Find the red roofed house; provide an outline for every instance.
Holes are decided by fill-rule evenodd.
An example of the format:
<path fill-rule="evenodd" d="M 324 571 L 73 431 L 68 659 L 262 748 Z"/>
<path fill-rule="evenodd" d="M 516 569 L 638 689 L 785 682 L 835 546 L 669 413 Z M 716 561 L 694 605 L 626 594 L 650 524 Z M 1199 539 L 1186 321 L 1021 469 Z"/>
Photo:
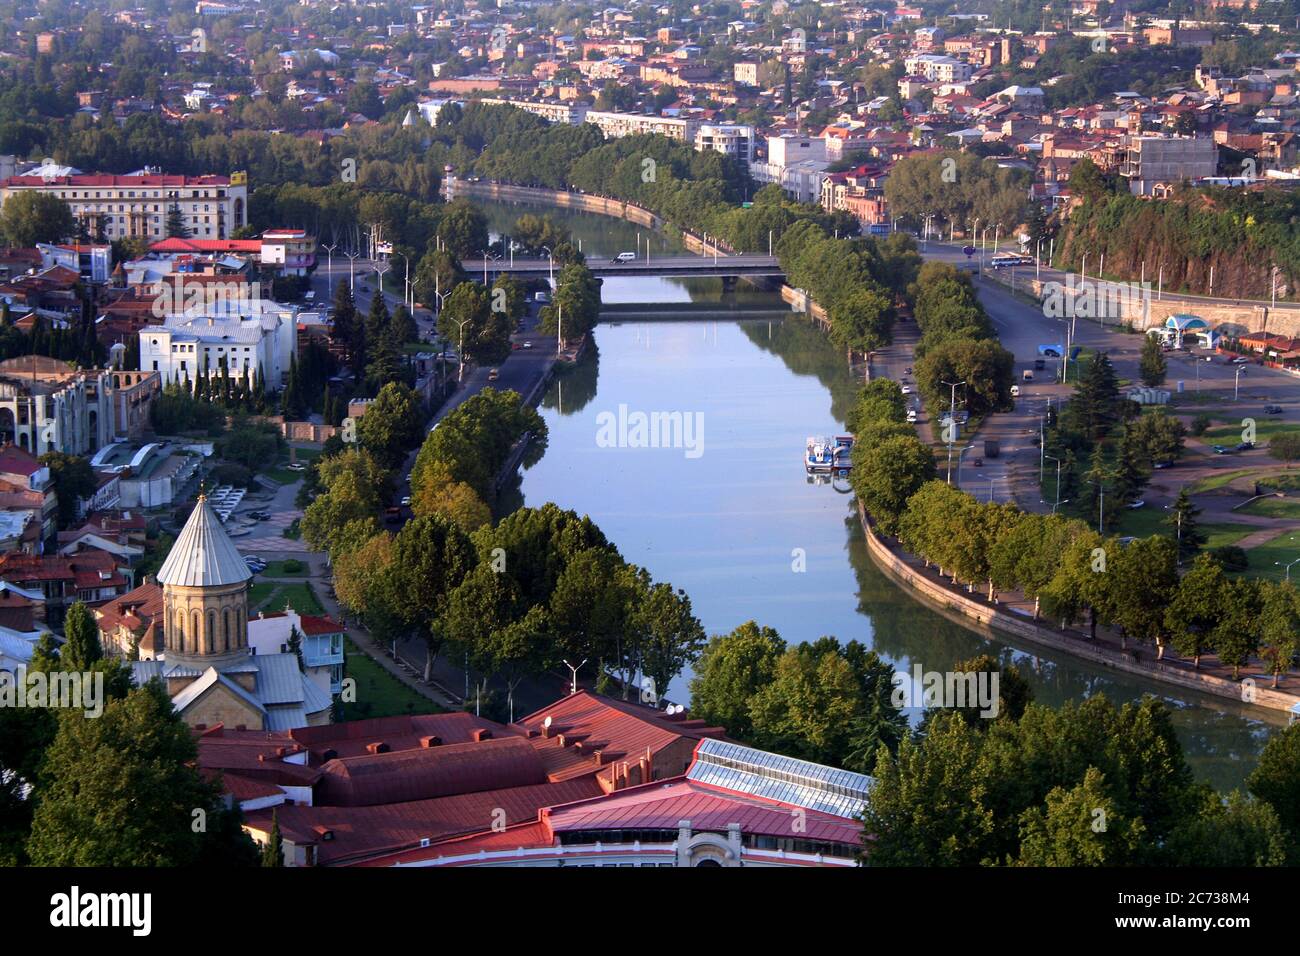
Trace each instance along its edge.
<path fill-rule="evenodd" d="M 248 621 L 248 645 L 258 654 L 288 653 L 292 633 L 296 631 L 301 640 L 300 650 L 305 673 L 316 681 L 322 691 L 331 695 L 340 693 L 343 676 L 344 653 L 343 648 L 344 627 L 328 616 L 301 615 L 287 606 L 283 612 L 261 613 Z"/>
<path fill-rule="evenodd" d="M 134 655 L 138 660 L 152 660 L 161 656 L 164 649 L 162 613 L 163 607 L 163 590 L 157 583 L 148 582 L 94 609 L 93 613 L 97 622 L 101 644 L 106 654 L 129 659 Z"/>

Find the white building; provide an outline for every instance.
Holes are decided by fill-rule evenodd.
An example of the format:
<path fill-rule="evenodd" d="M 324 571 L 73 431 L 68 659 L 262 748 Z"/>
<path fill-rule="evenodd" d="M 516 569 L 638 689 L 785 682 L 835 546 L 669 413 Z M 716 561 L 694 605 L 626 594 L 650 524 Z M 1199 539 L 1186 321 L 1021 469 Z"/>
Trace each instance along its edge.
<path fill-rule="evenodd" d="M 922 75 L 932 82 L 950 83 L 968 81 L 974 73 L 974 67 L 970 64 L 946 55 L 924 53 L 907 58 L 904 62 L 906 73 L 910 75 Z"/>
<path fill-rule="evenodd" d="M 224 239 L 247 223 L 247 174 L 191 176 L 144 173 L 129 175 L 84 174 L 61 176 L 12 176 L 0 181 L 0 204 L 22 191 L 35 191 L 57 196 L 68 203 L 76 220 L 88 235 L 96 238 L 101 232 L 108 241 L 127 238 L 164 239 L 171 207 L 177 207 L 192 237 Z"/>
<path fill-rule="evenodd" d="M 261 369 L 266 390 L 272 391 L 282 386 L 296 351 L 296 310 L 267 300 L 247 300 L 226 304 L 230 308 L 219 314 L 191 315 L 168 315 L 161 326 L 152 325 L 140 330 L 140 370 L 159 372 L 164 384 L 197 379 L 206 368 L 208 376 L 219 377 L 222 365 L 228 367 L 232 378 L 244 377 L 253 380 Z"/>
<path fill-rule="evenodd" d="M 815 202 L 820 199 L 825 172 L 828 167 L 826 140 L 818 137 L 772 136 L 767 139 L 767 162 L 752 162 L 749 167 L 752 178 L 758 183 L 780 185 L 789 196 L 799 202 Z"/>
<path fill-rule="evenodd" d="M 248 641 L 254 655 L 289 653 L 292 633 L 296 630 L 301 639 L 301 653 L 306 675 L 314 680 L 323 693 L 333 695 L 340 693 L 343 677 L 344 651 L 343 642 L 344 628 L 329 617 L 300 614 L 287 606 L 283 611 L 259 614 L 248 621 Z"/>
<path fill-rule="evenodd" d="M 637 114 L 591 110 L 587 112 L 586 121 L 598 127 L 607 138 L 620 138 L 624 136 L 654 133 L 689 143 L 694 143 L 699 121 L 663 117 L 656 115 Z"/>
<path fill-rule="evenodd" d="M 734 124 L 703 124 L 696 131 L 694 143 L 696 150 L 701 152 L 711 150 L 727 155 L 747 166 L 752 162 L 754 153 L 754 128 L 748 125 Z"/>
<path fill-rule="evenodd" d="M 578 125 L 587 120 L 588 108 L 585 104 L 556 101 L 533 101 L 521 99 L 491 98 L 482 98 L 480 102 L 491 105 L 509 105 L 541 117 L 549 122 L 570 125 Z"/>
<path fill-rule="evenodd" d="M 25 356 L 0 362 L 0 441 L 11 442 L 37 456 L 54 450 L 74 455 L 86 455 L 113 441 L 117 435 L 127 433 L 127 423 L 119 418 L 128 411 L 120 406 L 120 391 L 131 391 L 138 402 L 148 402 L 152 397 L 154 381 L 134 380 L 119 385 L 121 377 L 110 370 L 75 370 L 70 363 L 41 356 Z"/>

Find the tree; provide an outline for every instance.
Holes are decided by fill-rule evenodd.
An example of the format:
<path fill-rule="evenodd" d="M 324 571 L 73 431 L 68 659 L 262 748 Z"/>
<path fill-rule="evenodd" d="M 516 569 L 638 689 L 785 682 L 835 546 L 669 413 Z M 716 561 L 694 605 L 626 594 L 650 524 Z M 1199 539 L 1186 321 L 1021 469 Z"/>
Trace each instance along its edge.
<path fill-rule="evenodd" d="M 448 597 L 446 619 L 448 632 L 455 634 L 458 643 L 465 646 L 477 667 L 506 679 L 510 719 L 513 723 L 513 695 L 522 679 L 558 662 L 550 658 L 554 645 L 548 638 L 545 608 L 539 605 L 528 607 L 516 582 L 507 574 L 494 569 L 490 563 L 481 563 L 470 572 Z"/>
<path fill-rule="evenodd" d="M 751 698 L 772 681 L 776 666 L 786 646 L 775 630 L 748 621 L 727 635 L 714 636 L 703 650 L 690 685 L 692 714 L 698 718 L 727 728 L 729 735 L 742 740 L 751 738 L 754 731 L 749 705 Z"/>
<path fill-rule="evenodd" d="M 1221 607 L 1219 619 L 1210 636 L 1214 648 L 1221 662 L 1233 667 L 1233 680 L 1240 679 L 1240 669 L 1258 649 L 1259 641 L 1261 602 L 1258 586 L 1254 581 L 1247 579 L 1235 579 L 1227 582 L 1221 596 Z"/>
<path fill-rule="evenodd" d="M 1260 585 L 1262 606 L 1259 621 L 1259 639 L 1264 649 L 1262 653 L 1273 679 L 1273 686 L 1277 687 L 1281 677 L 1289 672 L 1292 661 L 1300 643 L 1300 596 L 1291 584 L 1262 581 Z"/>
<path fill-rule="evenodd" d="M 1170 631 L 1173 645 L 1178 652 L 1193 659 L 1194 667 L 1199 667 L 1200 657 L 1211 644 L 1213 634 L 1225 617 L 1225 595 L 1227 584 L 1222 567 L 1210 555 L 1202 554 L 1195 559 L 1192 567 L 1182 579 L 1166 612 L 1166 628 Z"/>
<path fill-rule="evenodd" d="M 68 610 L 64 622 L 65 643 L 60 654 L 61 669 L 74 672 L 88 672 L 103 656 L 97 625 L 91 613 L 84 603 L 77 601 Z"/>
<path fill-rule="evenodd" d="M 379 592 L 389 614 L 401 621 L 408 630 L 419 633 L 425 639 L 427 648 L 425 680 L 430 680 L 433 662 L 450 632 L 444 620 L 451 595 L 475 566 L 477 557 L 468 537 L 459 529 L 444 518 L 436 515 L 416 518 L 405 525 L 392 541 L 391 562 L 379 585 Z"/>
<path fill-rule="evenodd" d="M 1152 387 L 1158 386 L 1164 383 L 1167 372 L 1167 363 L 1162 346 L 1158 338 L 1153 335 L 1147 335 L 1145 339 L 1141 350 L 1139 370 L 1143 384 Z"/>
<path fill-rule="evenodd" d="M 341 281 L 335 287 L 334 293 L 332 323 L 330 329 L 330 339 L 337 346 L 348 349 L 353 341 L 354 328 L 357 318 L 355 306 L 349 285 Z"/>
<path fill-rule="evenodd" d="M 1146 836 L 1141 820 L 1130 820 L 1120 813 L 1106 791 L 1104 775 L 1096 767 L 1088 767 L 1081 783 L 1068 791 L 1062 787 L 1055 788 L 1047 795 L 1045 808 L 1029 807 L 1021 817 L 1022 838 L 1018 864 L 1022 866 L 1121 866 L 1130 864 L 1139 853 Z M 1105 822 L 1102 829 L 1096 828 L 1099 819 Z"/>
<path fill-rule="evenodd" d="M 457 200 L 447 205 L 437 228 L 437 235 L 449 252 L 459 260 L 482 255 L 488 244 L 488 234 L 486 218 L 473 204 L 462 200 Z"/>
<path fill-rule="evenodd" d="M 1179 562 L 1195 557 L 1207 539 L 1198 527 L 1196 518 L 1201 512 L 1191 501 L 1186 488 L 1182 487 L 1166 522 L 1171 528 L 1177 545 Z"/>
<path fill-rule="evenodd" d="M 228 849 L 231 857 L 252 864 L 257 854 L 246 835 L 221 823 L 228 813 L 222 804 L 219 785 L 202 780 L 196 767 L 197 751 L 191 730 L 175 710 L 161 682 L 154 681 L 130 691 L 124 700 L 110 700 L 99 719 L 88 719 L 78 711 L 61 712 L 57 735 L 49 748 L 38 787 L 39 799 L 27 848 L 33 863 L 40 866 L 183 866 L 199 864 L 216 850 L 212 841 L 238 841 Z"/>
<path fill-rule="evenodd" d="M 1277 460 L 1290 463 L 1300 459 L 1300 435 L 1295 434 L 1281 433 L 1270 437 L 1268 448 L 1270 456 Z"/>
<path fill-rule="evenodd" d="M 661 693 L 684 668 L 698 659 L 707 638 L 703 627 L 693 613 L 690 599 L 685 592 L 665 582 L 651 584 L 639 593 L 639 599 L 634 611 L 631 635 L 635 635 L 632 651 L 634 664 L 643 676 L 651 679 L 657 693 Z"/>
<path fill-rule="evenodd" d="M 278 811 L 273 811 L 271 832 L 266 843 L 262 845 L 260 855 L 260 866 L 265 867 L 284 867 L 284 847 L 282 835 L 278 823 Z"/>
<path fill-rule="evenodd" d="M 424 416 L 418 396 L 404 383 L 390 381 L 381 388 L 376 398 L 369 405 L 357 423 L 357 437 L 362 446 L 372 454 L 380 466 L 390 471 L 397 468 L 409 452 L 419 444 L 424 432 Z"/>
<path fill-rule="evenodd" d="M 832 342 L 842 350 L 866 353 L 886 347 L 891 343 L 895 312 L 891 299 L 880 292 L 870 289 L 862 289 L 846 295 L 830 310 L 831 330 L 830 334 Z"/>
<path fill-rule="evenodd" d="M 1217 794 L 1207 793 L 1197 813 L 1174 831 L 1169 842 L 1169 856 L 1176 865 L 1202 867 L 1253 867 L 1286 865 L 1289 841 L 1276 811 L 1269 803 L 1247 798 L 1235 790 L 1224 800 Z"/>
<path fill-rule="evenodd" d="M 1120 397 L 1118 387 L 1118 378 L 1106 353 L 1098 353 L 1088 362 L 1086 372 L 1076 385 L 1074 394 L 1067 406 L 1067 415 L 1073 427 L 1089 441 L 1103 438 L 1120 418 Z"/>
<path fill-rule="evenodd" d="M 189 227 L 186 223 L 183 212 L 177 203 L 173 202 L 168 208 L 165 223 L 165 233 L 167 237 L 189 238 L 191 234 Z"/>
<path fill-rule="evenodd" d="M 81 502 L 92 497 L 97 489 L 98 480 L 87 458 L 58 452 L 47 452 L 39 457 L 39 462 L 50 470 L 58 505 L 58 528 L 65 531 L 72 526 L 80 511 Z"/>
<path fill-rule="evenodd" d="M 1300 846 L 1300 724 L 1293 724 L 1271 736 L 1261 752 L 1258 764 L 1246 780 L 1247 787 L 1252 795 L 1272 806 L 1290 839 L 1293 861 Z"/>
<path fill-rule="evenodd" d="M 895 437 L 887 440 L 855 457 L 851 480 L 855 493 L 883 534 L 893 535 L 898 533 L 898 523 L 908 500 L 921 486 L 935 477 L 934 459 L 930 449 L 915 437 Z"/>
<path fill-rule="evenodd" d="M 71 209 L 65 200 L 48 193 L 22 190 L 15 193 L 0 208 L 0 234 L 7 245 L 17 248 L 32 248 L 38 243 L 52 243 L 62 241 L 73 236 L 75 228 Z"/>

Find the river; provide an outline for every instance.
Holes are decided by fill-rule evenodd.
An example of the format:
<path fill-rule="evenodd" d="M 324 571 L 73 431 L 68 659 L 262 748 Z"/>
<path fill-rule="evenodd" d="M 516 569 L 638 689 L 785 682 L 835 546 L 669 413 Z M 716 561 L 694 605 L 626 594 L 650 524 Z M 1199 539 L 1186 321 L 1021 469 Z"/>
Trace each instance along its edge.
<path fill-rule="evenodd" d="M 871 562 L 848 494 L 805 478 L 801 458 L 805 436 L 840 433 L 857 388 L 840 354 L 804 319 L 603 323 L 595 330 L 595 348 L 579 366 L 557 379 L 541 402 L 550 442 L 542 461 L 522 476 L 523 503 L 534 507 L 549 501 L 592 517 L 625 557 L 690 594 L 695 612 L 710 634 L 724 633 L 751 619 L 776 629 L 789 644 L 829 635 L 870 645 L 900 669 L 948 670 L 953 663 L 986 652 L 1016 663 L 1033 687 L 1035 699 L 1053 706 L 1102 692 L 1117 702 L 1153 693 L 1170 703 L 1179 735 L 1196 775 L 1224 791 L 1240 786 L 1275 724 L 1207 698 L 1193 698 L 1162 685 L 1105 672 L 1075 660 L 988 640 L 917 603 Z M 506 232 L 523 211 L 549 214 L 582 239 L 586 254 L 610 256 L 645 241 L 645 229 L 597 215 L 484 203 L 494 233 Z M 605 282 L 604 301 L 673 304 L 721 297 L 718 280 L 619 279 Z M 691 425 L 680 448 L 630 447 L 635 441 L 609 443 L 609 421 L 634 422 L 636 413 L 680 412 Z M 741 286 L 740 296 L 755 304 L 781 308 L 780 297 Z M 673 700 L 688 700 L 687 674 L 667 689 Z M 651 255 L 668 243 L 654 236 Z"/>

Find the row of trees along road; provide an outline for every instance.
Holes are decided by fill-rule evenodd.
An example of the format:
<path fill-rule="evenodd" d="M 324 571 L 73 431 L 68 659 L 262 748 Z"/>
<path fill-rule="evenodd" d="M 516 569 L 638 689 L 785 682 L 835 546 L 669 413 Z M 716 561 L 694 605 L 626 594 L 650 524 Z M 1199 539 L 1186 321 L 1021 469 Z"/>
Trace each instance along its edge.
<path fill-rule="evenodd" d="M 1087 613 L 1093 637 L 1098 623 L 1118 627 L 1126 647 L 1128 639 L 1153 643 L 1159 658 L 1169 645 L 1199 666 L 1200 656 L 1212 650 L 1237 673 L 1257 653 L 1276 678 L 1288 671 L 1300 634 L 1300 605 L 1292 585 L 1228 579 L 1217 557 L 1200 554 L 1188 574 L 1179 577 L 1180 545 L 1191 555 L 1202 539 L 1185 502 L 1175 514 L 1181 528 L 1170 527 L 1169 533 L 1124 543 L 1118 536 L 1104 538 L 1083 521 L 1061 515 L 1028 514 L 1009 504 L 982 502 L 936 479 L 933 456 L 905 422 L 902 392 L 893 381 L 878 380 L 864 387 L 851 422 L 857 436 L 852 484 L 858 497 L 881 533 L 897 536 L 903 545 L 958 583 L 985 591 L 991 602 L 1000 591 L 1018 590 L 1035 601 L 1035 620 L 1042 611 L 1065 627 Z"/>

